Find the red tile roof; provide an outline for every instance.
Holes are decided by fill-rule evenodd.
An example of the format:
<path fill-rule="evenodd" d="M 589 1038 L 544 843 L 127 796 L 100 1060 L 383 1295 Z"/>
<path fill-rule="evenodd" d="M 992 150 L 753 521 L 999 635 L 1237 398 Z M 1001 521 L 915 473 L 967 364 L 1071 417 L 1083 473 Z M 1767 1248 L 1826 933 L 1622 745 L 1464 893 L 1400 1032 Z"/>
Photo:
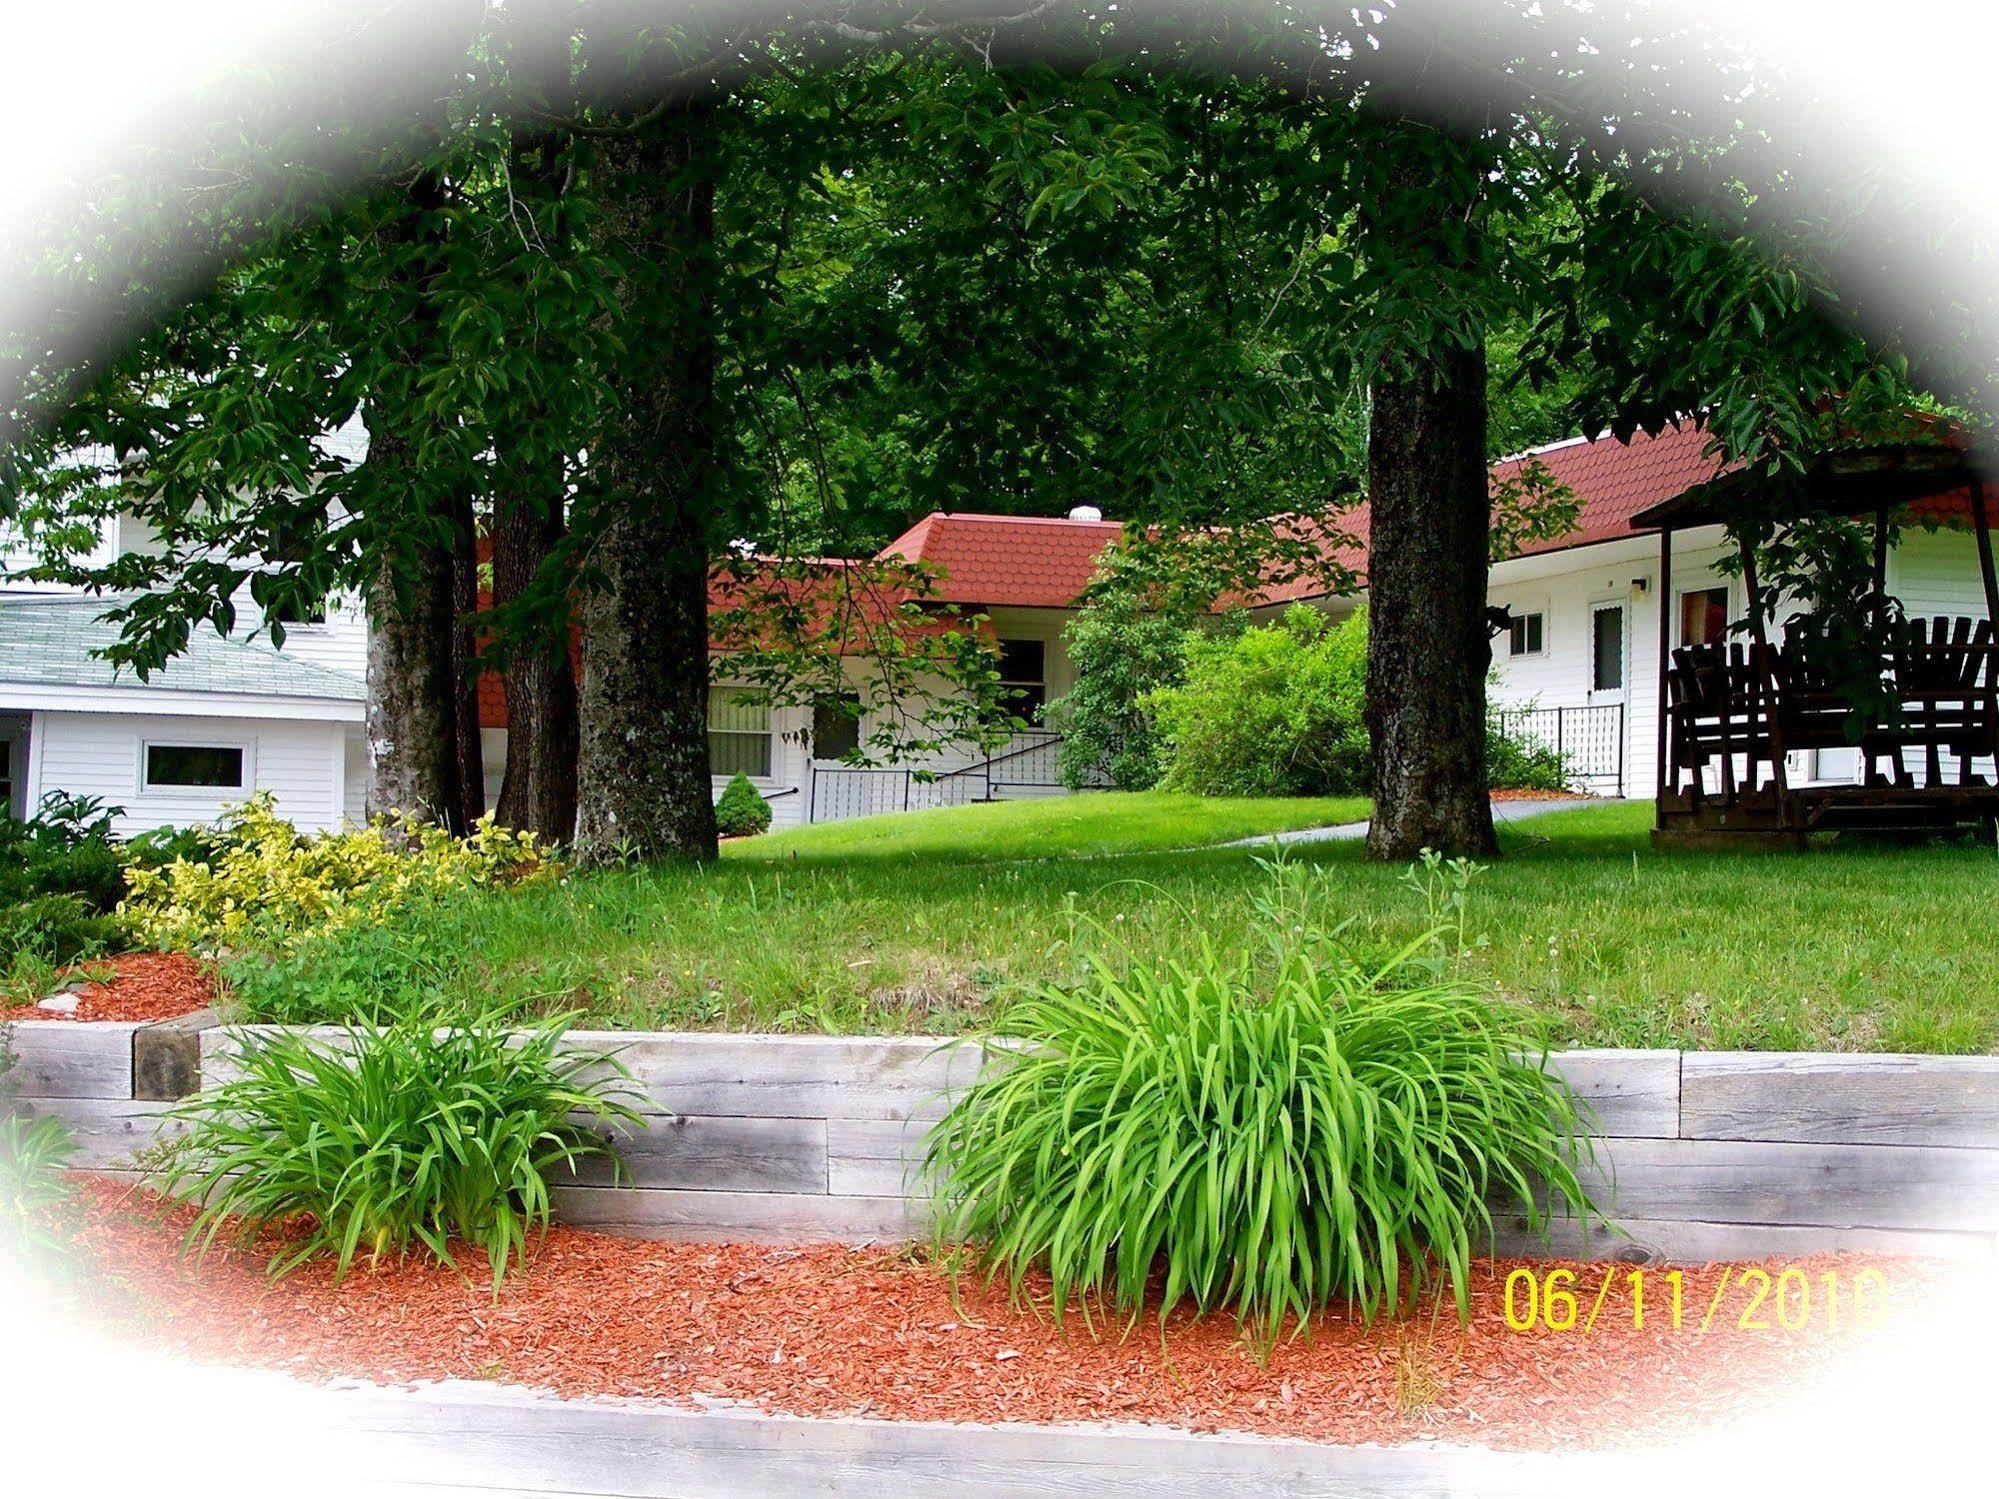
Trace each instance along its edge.
<path fill-rule="evenodd" d="M 940 574 L 934 596 L 944 602 L 973 606 L 1070 607 L 1094 575 L 1098 555 L 1123 532 L 1119 522 L 939 512 L 924 517 L 884 549 L 882 557 L 897 556 L 935 568 Z"/>
<path fill-rule="evenodd" d="M 1570 489 L 1582 505 L 1576 527 L 1564 536 L 1528 545 L 1523 554 L 1561 550 L 1645 534 L 1630 525 L 1632 515 L 1718 476 L 1728 465 L 1708 450 L 1708 433 L 1691 423 L 1668 428 L 1653 437 L 1638 433 L 1627 443 L 1608 437 L 1562 443 L 1495 464 L 1491 472 L 1494 485 L 1519 475 L 1529 463 L 1538 460 L 1553 480 Z"/>

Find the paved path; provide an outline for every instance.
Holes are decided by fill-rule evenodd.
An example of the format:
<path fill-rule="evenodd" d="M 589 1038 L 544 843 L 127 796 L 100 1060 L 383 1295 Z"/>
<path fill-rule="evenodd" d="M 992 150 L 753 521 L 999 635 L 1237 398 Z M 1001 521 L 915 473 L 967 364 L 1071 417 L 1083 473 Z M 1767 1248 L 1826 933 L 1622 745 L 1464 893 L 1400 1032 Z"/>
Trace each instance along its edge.
<path fill-rule="evenodd" d="M 1274 843 L 1286 845 L 1365 837 L 1369 824 L 1363 821 L 1263 834 L 1218 845 L 1224 847 L 1255 847 Z M 1616 798 L 1565 798 L 1546 800 L 1500 800 L 1491 804 L 1495 823 L 1512 823 L 1538 816 L 1580 808 L 1619 804 Z"/>

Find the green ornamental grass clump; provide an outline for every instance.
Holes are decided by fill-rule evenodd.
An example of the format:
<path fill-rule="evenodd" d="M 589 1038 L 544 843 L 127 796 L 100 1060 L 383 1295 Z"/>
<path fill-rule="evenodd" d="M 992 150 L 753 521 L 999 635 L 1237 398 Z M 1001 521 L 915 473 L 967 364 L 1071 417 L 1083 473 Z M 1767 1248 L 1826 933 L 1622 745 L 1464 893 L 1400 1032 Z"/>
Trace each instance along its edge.
<path fill-rule="evenodd" d="M 269 1270 L 276 1277 L 317 1256 L 331 1255 L 341 1276 L 359 1255 L 396 1256 L 416 1247 L 453 1266 L 452 1242 L 459 1239 L 485 1252 L 496 1291 L 509 1267 L 524 1258 L 527 1236 L 551 1221 L 550 1187 L 593 1156 L 619 1163 L 601 1131 L 637 1121 L 614 1061 L 609 1085 L 595 1080 L 607 1067 L 605 1058 L 560 1047 L 566 1019 L 550 1019 L 526 1031 L 509 1031 L 497 1016 L 449 1029 L 412 1019 L 379 1029 L 348 1028 L 332 1038 L 294 1031 L 240 1034 L 240 1074 L 173 1111 L 188 1131 L 169 1151 L 158 1175 L 164 1191 L 199 1205 L 187 1243 L 203 1252 L 226 1231 L 248 1243 L 269 1226 L 295 1229 L 273 1251 Z"/>
<path fill-rule="evenodd" d="M 1135 1318 L 1150 1299 L 1162 1318 L 1185 1301 L 1204 1311 L 1227 1308 L 1269 1347 L 1287 1318 L 1300 1331 L 1321 1308 L 1342 1305 L 1366 1320 L 1407 1310 L 1426 1287 L 1448 1283 L 1461 1315 L 1468 1315 L 1468 1268 L 1491 1230 L 1491 1199 L 1514 1203 L 1538 1229 L 1546 1222 L 1538 1193 L 1590 1212 L 1577 1169 L 1587 1150 L 1578 1102 L 1539 1060 L 1519 1013 L 1440 971 L 1412 947 L 1375 966 L 1344 958 L 1308 934 L 1263 982 L 1246 954 L 1120 971 L 1098 960 L 1082 984 L 1040 988 L 1006 1012 L 990 1038 L 999 1054 L 932 1133 L 927 1166 L 940 1186 L 939 1240 L 972 1244 L 1020 1296 L 1037 1270 L 1050 1277 L 1054 1315 L 1104 1302 Z"/>
<path fill-rule="evenodd" d="M 715 812 L 718 833 L 725 837 L 741 837 L 758 835 L 768 831 L 772 821 L 772 811 L 769 804 L 745 774 L 738 773 L 729 783 L 716 803 Z"/>

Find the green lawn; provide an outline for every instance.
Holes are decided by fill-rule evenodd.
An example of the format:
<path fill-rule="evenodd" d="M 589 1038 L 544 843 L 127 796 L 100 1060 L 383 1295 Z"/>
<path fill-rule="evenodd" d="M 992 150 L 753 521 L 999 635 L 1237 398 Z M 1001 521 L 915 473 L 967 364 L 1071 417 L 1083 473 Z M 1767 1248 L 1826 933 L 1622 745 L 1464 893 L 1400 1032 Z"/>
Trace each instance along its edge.
<path fill-rule="evenodd" d="M 463 997 L 517 997 L 550 1009 L 578 1005 L 596 1022 L 621 1026 L 946 1033 L 974 1025 L 1017 984 L 1072 975 L 1093 949 L 1165 961 L 1206 940 L 1229 946 L 1258 938 L 1253 898 L 1271 879 L 1250 850 L 1138 853 L 1122 858 L 1031 858 L 1062 808 L 1044 803 L 908 819 L 921 851 L 863 825 L 790 834 L 736 847 L 717 867 L 609 872 L 485 898 L 453 916 L 435 945 L 455 955 L 448 984 Z M 1508 854 L 1472 884 L 1467 905 L 1468 967 L 1537 1008 L 1558 1044 L 1981 1052 L 1999 1049 L 1999 855 L 1987 846 L 1831 847 L 1800 854 L 1653 853 L 1645 807 L 1610 807 L 1550 815 L 1501 831 Z M 1424 930 L 1426 901 L 1398 869 L 1370 865 L 1353 842 L 1311 845 L 1291 857 L 1315 871 L 1315 900 L 1328 920 L 1350 919 L 1356 945 L 1385 948 Z M 1185 832 L 1190 814 L 1108 795 L 1080 807 L 1083 852 L 1099 853 Z"/>
<path fill-rule="evenodd" d="M 991 861 L 1180 850 L 1286 830 L 1348 823 L 1366 818 L 1370 804 L 1361 797 L 1221 799 L 1162 792 L 1130 793 L 1101 792 L 884 815 L 786 830 L 730 844 L 724 854 L 729 858 L 829 861 Z"/>

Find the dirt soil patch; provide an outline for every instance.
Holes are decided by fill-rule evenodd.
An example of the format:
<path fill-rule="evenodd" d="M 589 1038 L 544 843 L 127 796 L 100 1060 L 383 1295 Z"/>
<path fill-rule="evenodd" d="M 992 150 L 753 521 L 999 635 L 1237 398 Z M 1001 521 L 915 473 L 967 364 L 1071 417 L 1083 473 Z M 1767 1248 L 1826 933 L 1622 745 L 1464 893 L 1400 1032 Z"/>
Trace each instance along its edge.
<path fill-rule="evenodd" d="M 923 1257 L 886 1248 L 710 1246 L 629 1240 L 567 1228 L 552 1229 L 495 1298 L 473 1251 L 460 1274 L 417 1259 L 356 1270 L 336 1285 L 326 1265 L 310 1265 L 273 1284 L 258 1253 L 220 1248 L 198 1263 L 179 1254 L 185 1215 L 108 1178 L 83 1178 L 82 1246 L 94 1270 L 92 1305 L 125 1330 L 198 1359 L 274 1367 L 307 1378 L 358 1377 L 394 1384 L 441 1378 L 484 1379 L 571 1395 L 740 1400 L 774 1413 L 971 1422 L 1149 1422 L 1192 1431 L 1240 1431 L 1345 1444 L 1444 1440 L 1507 1448 L 1596 1448 L 1664 1440 L 1710 1423 L 1754 1418 L 1804 1378 L 1850 1356 L 1866 1335 L 1852 1330 L 1742 1331 L 1733 1296 L 1706 1332 L 1697 1325 L 1727 1266 L 1686 1269 L 1684 1326 L 1674 1331 L 1655 1278 L 1643 1329 L 1633 1327 L 1628 1301 L 1605 1308 L 1591 1331 L 1513 1332 L 1503 1316 L 1508 1260 L 1479 1269 L 1469 1327 L 1449 1308 L 1371 1329 L 1333 1315 L 1262 1363 L 1226 1317 L 1175 1316 L 1163 1333 L 1149 1318 L 1127 1336 L 1054 1323 L 967 1278 L 959 1284 Z M 1887 1276 L 1889 1323 L 1930 1273 L 1923 1263 L 1824 1256 L 1789 1263 L 1813 1279 L 1874 1265 Z M 1584 1309 L 1606 1267 L 1575 1265 Z M 1543 1281 L 1558 1263 L 1534 1263 Z"/>
<path fill-rule="evenodd" d="M 1531 802 L 1585 800 L 1590 799 L 1590 793 L 1567 790 L 1555 791 L 1527 788 L 1502 788 L 1489 791 L 1489 800 L 1496 802 Z"/>
<path fill-rule="evenodd" d="M 213 973 L 195 959 L 179 953 L 137 953 L 79 963 L 72 973 L 94 975 L 109 969 L 109 978 L 93 979 L 74 991 L 78 1005 L 70 1012 L 50 1011 L 31 1004 L 0 1010 L 0 1022 L 149 1021 L 171 1019 L 208 1007 L 216 997 Z"/>

